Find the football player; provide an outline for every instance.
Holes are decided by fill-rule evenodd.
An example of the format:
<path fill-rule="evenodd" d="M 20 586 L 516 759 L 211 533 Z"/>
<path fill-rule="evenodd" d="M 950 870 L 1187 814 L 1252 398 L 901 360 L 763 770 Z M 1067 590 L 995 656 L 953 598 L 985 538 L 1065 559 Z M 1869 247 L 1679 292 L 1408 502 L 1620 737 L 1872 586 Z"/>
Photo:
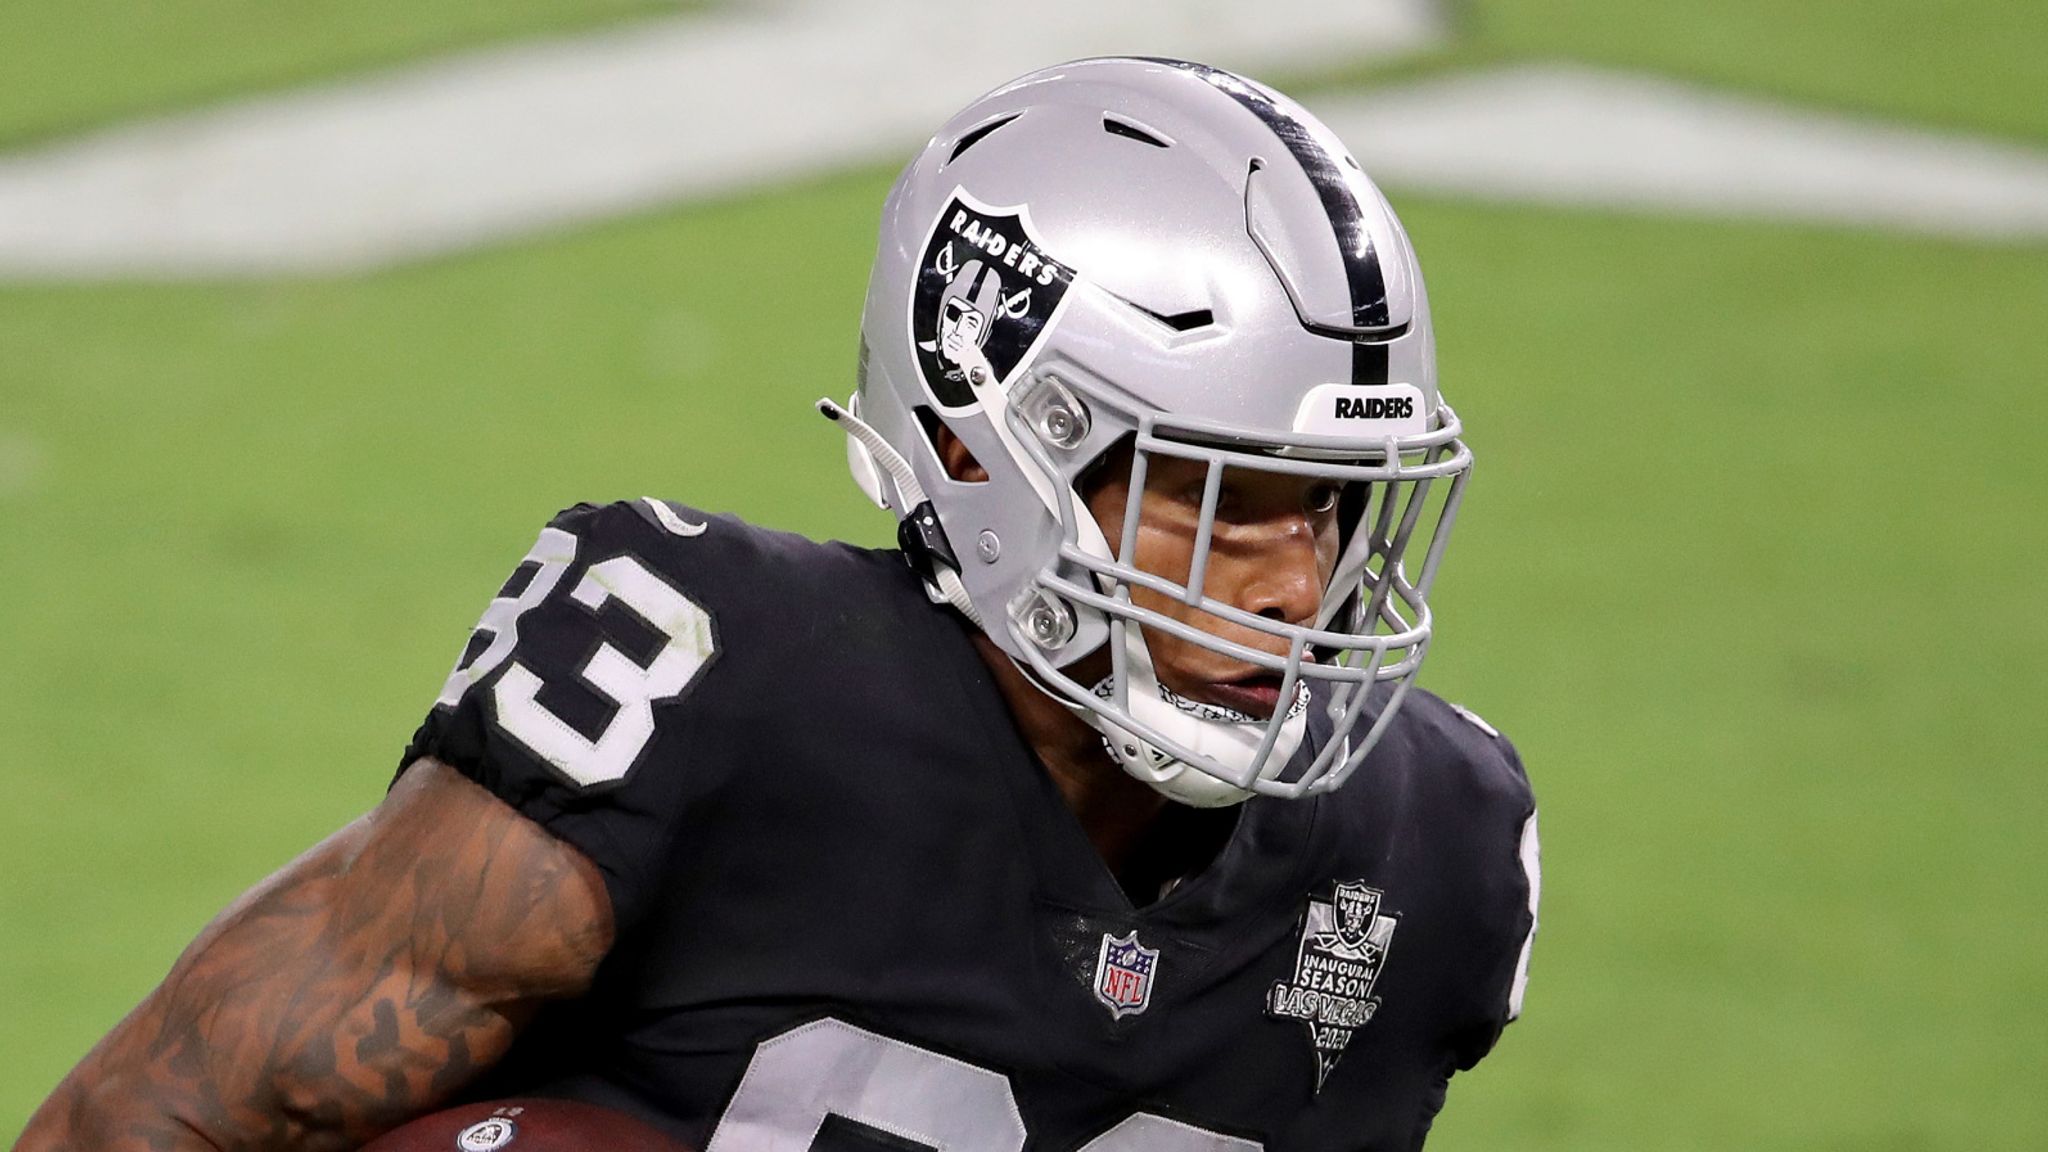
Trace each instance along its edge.
<path fill-rule="evenodd" d="M 818 406 L 844 430 L 855 480 L 900 521 L 899 550 L 821 544 L 656 499 L 571 508 L 549 524 L 487 609 L 380 805 L 229 907 L 35 1115 L 21 1149 L 345 1148 L 447 1101 L 535 1091 L 629 1110 L 712 1152 L 897 1150 L 1154 1152 L 1409 1149 L 1421 1144 L 1454 1073 L 1478 1062 L 1519 1009 L 1537 907 L 1535 807 L 1515 750 L 1480 719 L 1413 686 L 1434 626 L 1427 597 L 1472 459 L 1436 385 L 1430 317 L 1414 250 L 1386 202 L 1330 131 L 1288 98 L 1235 74 L 1179 61 L 1116 57 L 1052 67 L 996 89 L 942 127 L 889 193 L 865 312 L 855 395 Z"/>

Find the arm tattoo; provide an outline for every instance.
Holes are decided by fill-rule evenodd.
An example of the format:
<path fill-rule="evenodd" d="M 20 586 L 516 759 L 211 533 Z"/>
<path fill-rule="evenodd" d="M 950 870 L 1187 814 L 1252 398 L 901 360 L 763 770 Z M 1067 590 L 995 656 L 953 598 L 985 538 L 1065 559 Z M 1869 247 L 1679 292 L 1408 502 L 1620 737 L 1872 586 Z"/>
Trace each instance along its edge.
<path fill-rule="evenodd" d="M 581 992 L 612 941 L 610 909 L 594 865 L 444 765 L 424 761 L 408 771 L 380 810 L 349 826 L 237 901 L 190 946 L 161 985 L 70 1074 L 32 1120 L 15 1152 L 346 1149 L 435 1106 L 499 1059 L 539 1001 Z"/>

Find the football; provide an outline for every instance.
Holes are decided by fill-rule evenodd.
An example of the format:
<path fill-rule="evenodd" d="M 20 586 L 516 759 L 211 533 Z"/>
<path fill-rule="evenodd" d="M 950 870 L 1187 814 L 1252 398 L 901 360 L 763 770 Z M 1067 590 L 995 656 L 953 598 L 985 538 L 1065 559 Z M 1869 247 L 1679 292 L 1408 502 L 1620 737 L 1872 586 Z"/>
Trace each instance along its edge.
<path fill-rule="evenodd" d="M 365 1145 L 362 1152 L 615 1152 L 693 1152 L 689 1148 L 637 1118 L 615 1110 L 579 1101 L 535 1097 L 483 1102 L 455 1107 L 415 1119 Z"/>

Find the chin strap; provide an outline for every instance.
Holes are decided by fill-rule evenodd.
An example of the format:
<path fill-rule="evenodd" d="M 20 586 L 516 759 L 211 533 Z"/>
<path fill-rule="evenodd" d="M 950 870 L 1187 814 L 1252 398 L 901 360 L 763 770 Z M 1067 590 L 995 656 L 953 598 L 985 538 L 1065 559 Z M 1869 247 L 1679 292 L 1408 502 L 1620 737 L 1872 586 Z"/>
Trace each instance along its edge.
<path fill-rule="evenodd" d="M 933 507 L 906 460 L 871 426 L 827 397 L 816 401 L 818 411 L 841 426 L 890 476 L 901 500 L 909 506 L 899 525 L 899 541 L 912 566 L 924 577 L 935 602 L 948 603 L 979 628 L 984 627 L 982 617 L 972 603 L 957 570 L 958 562 L 946 539 Z"/>
<path fill-rule="evenodd" d="M 1277 702 L 1278 714 L 1264 721 L 1226 708 L 1186 699 L 1160 683 L 1144 641 L 1131 626 L 1127 638 L 1126 698 L 1130 717 L 1179 742 L 1197 755 L 1225 765 L 1250 763 L 1271 723 L 1281 725 L 1258 774 L 1263 780 L 1278 776 L 1302 744 L 1306 731 L 1307 687 L 1298 683 L 1295 700 Z M 1256 793 L 1187 764 L 1112 720 L 1092 713 L 1085 719 L 1102 734 L 1107 752 L 1129 773 L 1177 802 L 1196 807 L 1223 807 L 1247 800 Z M 1114 677 L 1096 686 L 1097 695 L 1114 700 Z"/>

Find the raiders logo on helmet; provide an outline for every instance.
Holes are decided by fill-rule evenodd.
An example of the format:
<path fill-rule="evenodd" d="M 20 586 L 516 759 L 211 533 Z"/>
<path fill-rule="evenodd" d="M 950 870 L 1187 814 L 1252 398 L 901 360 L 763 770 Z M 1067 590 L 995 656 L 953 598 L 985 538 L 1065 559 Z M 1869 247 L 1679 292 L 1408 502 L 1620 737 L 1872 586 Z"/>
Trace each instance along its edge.
<path fill-rule="evenodd" d="M 921 376 L 942 407 L 961 408 L 975 404 L 974 385 L 1006 386 L 1018 366 L 1028 360 L 1050 327 L 1076 273 L 1070 266 L 1049 254 L 1030 228 L 1025 208 L 989 208 L 956 187 L 925 245 L 911 302 L 911 338 Z M 970 370 L 984 360 L 993 379 L 972 380 Z"/>

